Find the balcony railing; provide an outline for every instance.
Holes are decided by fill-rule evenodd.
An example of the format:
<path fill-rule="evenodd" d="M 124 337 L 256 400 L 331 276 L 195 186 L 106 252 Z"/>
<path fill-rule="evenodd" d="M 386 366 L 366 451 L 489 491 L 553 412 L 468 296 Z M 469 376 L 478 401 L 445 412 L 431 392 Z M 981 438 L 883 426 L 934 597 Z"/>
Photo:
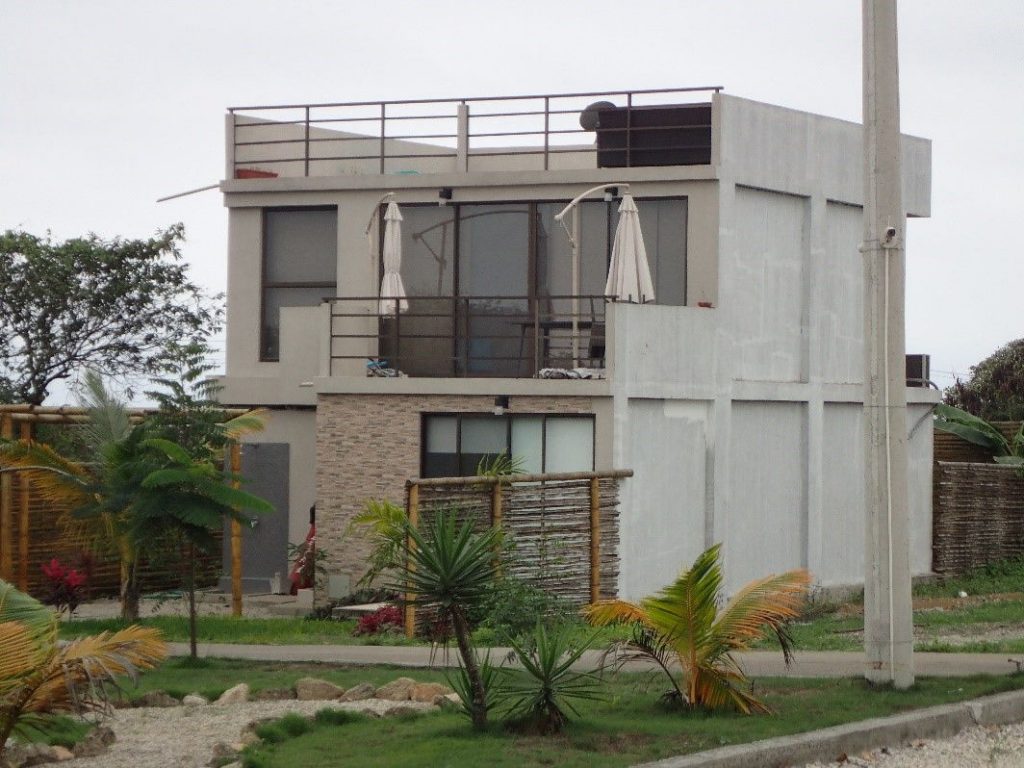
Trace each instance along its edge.
<path fill-rule="evenodd" d="M 331 375 L 358 375 L 362 368 L 367 375 L 427 377 L 514 377 L 555 376 L 582 368 L 588 374 L 604 367 L 605 347 L 605 295 L 559 296 L 470 296 L 408 297 L 408 310 L 397 314 L 380 315 L 378 297 L 347 297 L 330 299 Z"/>
<path fill-rule="evenodd" d="M 405 172 L 491 170 L 497 160 L 523 156 L 514 166 L 517 170 L 562 167 L 629 167 L 637 165 L 681 165 L 706 163 L 710 148 L 710 105 L 693 103 L 722 88 L 718 86 L 500 97 L 494 96 L 423 100 L 241 106 L 229 108 L 229 177 L 248 178 L 270 176 L 319 176 L 343 173 L 400 173 Z M 590 115 L 593 125 L 583 128 L 580 114 L 598 101 L 604 105 Z"/>

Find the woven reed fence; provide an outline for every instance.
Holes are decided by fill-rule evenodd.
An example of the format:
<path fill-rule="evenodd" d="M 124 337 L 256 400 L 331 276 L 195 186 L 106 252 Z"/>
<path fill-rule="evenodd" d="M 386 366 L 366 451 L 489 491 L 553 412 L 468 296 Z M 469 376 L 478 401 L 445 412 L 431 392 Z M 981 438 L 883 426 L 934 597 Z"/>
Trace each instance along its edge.
<path fill-rule="evenodd" d="M 502 527 L 513 549 L 508 574 L 541 588 L 570 606 L 579 607 L 600 599 L 615 597 L 619 568 L 619 530 L 618 497 L 620 480 L 632 476 L 632 470 L 613 470 L 605 472 L 520 475 L 502 478 L 480 477 L 419 479 L 407 482 L 407 513 L 411 523 L 419 527 L 439 513 L 454 511 L 460 521 L 471 520 L 478 531 L 494 526 Z M 406 631 L 411 637 L 416 627 L 416 611 L 409 605 L 406 609 Z"/>
<path fill-rule="evenodd" d="M 1024 555 L 1024 479 L 1015 468 L 991 463 L 938 461 L 935 466 L 933 516 L 933 571 L 945 574 L 959 574 L 973 567 Z"/>
<path fill-rule="evenodd" d="M 45 597 L 48 586 L 41 567 L 55 557 L 64 565 L 84 570 L 88 577 L 85 590 L 87 598 L 119 595 L 120 586 L 120 561 L 115 551 L 91 551 L 65 534 L 59 519 L 67 513 L 66 509 L 43 498 L 24 474 L 16 471 L 0 473 L 0 577 L 37 597 Z M 32 440 L 35 425 L 43 423 L 72 428 L 87 418 L 83 409 L 1 405 L 0 410 L 0 438 Z M 139 578 L 143 591 L 157 591 L 179 587 L 182 583 L 183 553 L 169 546 L 155 552 L 152 557 L 140 562 Z M 223 570 L 221 547 L 217 546 L 209 554 L 197 557 L 197 583 L 201 586 L 215 586 Z M 131 410 L 131 418 L 135 421 L 143 417 L 145 411 Z M 224 411 L 226 416 L 236 415 L 242 411 Z M 214 536 L 219 538 L 223 534 L 218 530 Z"/>

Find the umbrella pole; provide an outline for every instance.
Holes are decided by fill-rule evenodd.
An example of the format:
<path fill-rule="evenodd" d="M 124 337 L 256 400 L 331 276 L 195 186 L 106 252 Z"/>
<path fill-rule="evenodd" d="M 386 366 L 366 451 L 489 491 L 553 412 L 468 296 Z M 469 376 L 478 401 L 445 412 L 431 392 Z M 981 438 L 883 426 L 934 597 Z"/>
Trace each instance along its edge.
<path fill-rule="evenodd" d="M 579 336 L 578 331 L 580 266 L 581 256 L 580 252 L 581 242 L 581 226 L 579 205 L 573 209 L 573 233 L 572 238 L 573 242 L 572 279 L 572 346 L 573 368 L 579 367 Z"/>

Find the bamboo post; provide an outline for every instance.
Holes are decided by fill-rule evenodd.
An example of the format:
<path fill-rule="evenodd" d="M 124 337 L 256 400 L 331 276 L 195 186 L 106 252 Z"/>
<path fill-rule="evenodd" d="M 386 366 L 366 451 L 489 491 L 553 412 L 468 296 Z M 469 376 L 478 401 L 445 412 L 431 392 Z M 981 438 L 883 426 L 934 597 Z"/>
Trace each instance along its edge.
<path fill-rule="evenodd" d="M 12 476 L 10 472 L 0 473 L 0 577 L 7 581 L 12 581 L 12 541 L 13 537 L 12 532 L 13 503 L 12 494 Z M 6 413 L 0 416 L 0 437 L 9 440 L 13 438 L 13 422 L 10 414 Z"/>
<path fill-rule="evenodd" d="M 600 542 L 601 538 L 600 521 L 600 499 L 599 480 L 596 476 L 590 479 L 590 527 L 591 531 L 590 552 L 590 595 L 591 603 L 597 602 L 600 598 Z"/>
<path fill-rule="evenodd" d="M 408 495 L 407 514 L 409 526 L 414 529 L 418 526 L 419 510 L 419 485 L 414 483 L 409 486 Z M 412 601 L 413 597 L 412 592 L 407 592 L 405 608 L 405 632 L 407 638 L 412 639 L 415 634 L 415 607 Z M 411 537 L 407 535 L 406 544 L 406 571 L 411 572 L 414 568 L 410 556 L 415 545 Z"/>
<path fill-rule="evenodd" d="M 491 494 L 491 527 L 501 529 L 503 525 L 502 494 L 502 484 L 500 479 L 493 483 Z M 499 548 L 495 553 L 494 567 L 496 572 L 500 575 L 501 569 L 500 544 Z"/>
<path fill-rule="evenodd" d="M 18 570 L 18 579 L 19 589 L 26 593 L 28 589 L 29 542 L 29 481 L 27 476 L 23 474 L 19 477 L 19 520 L 18 531 L 19 535 L 18 550 L 19 555 Z M 31 441 L 32 427 L 30 422 L 25 421 L 20 424 L 20 439 L 26 443 Z"/>
<path fill-rule="evenodd" d="M 232 600 L 232 616 L 241 618 L 243 605 L 242 590 L 242 544 L 241 537 L 242 533 L 241 524 L 237 519 L 232 518 L 230 526 L 231 536 L 231 578 Z M 239 476 L 241 469 L 241 447 L 239 443 L 232 441 L 230 449 L 230 461 L 231 471 L 234 476 L 231 486 L 237 490 L 240 486 Z"/>

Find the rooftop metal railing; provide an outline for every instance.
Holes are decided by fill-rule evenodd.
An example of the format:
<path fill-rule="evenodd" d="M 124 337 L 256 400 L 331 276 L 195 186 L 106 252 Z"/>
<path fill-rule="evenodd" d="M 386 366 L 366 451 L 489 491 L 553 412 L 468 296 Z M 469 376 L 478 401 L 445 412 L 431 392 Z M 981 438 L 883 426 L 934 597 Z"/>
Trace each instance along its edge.
<path fill-rule="evenodd" d="M 601 128 L 606 134 L 618 134 L 619 166 L 632 166 L 633 141 L 638 134 L 679 128 L 676 123 L 632 119 L 638 111 L 659 106 L 693 104 L 695 95 L 707 100 L 709 94 L 721 91 L 721 86 L 498 97 L 492 96 L 439 99 L 238 106 L 229 108 L 230 152 L 229 169 L 234 177 L 240 169 L 260 176 L 260 168 L 270 176 L 287 164 L 289 175 L 324 175 L 344 163 L 362 163 L 380 173 L 401 172 L 401 165 L 420 160 L 453 159 L 455 170 L 469 170 L 479 158 L 518 155 L 532 156 L 545 171 L 557 156 L 595 152 L 593 131 L 580 126 L 580 113 L 597 100 L 607 103 L 605 108 L 622 111 L 622 123 Z M 685 151 L 696 146 L 684 136 L 658 148 Z M 520 142 L 520 146 L 507 146 L 510 141 Z M 711 129 L 710 124 L 690 127 Z"/>
<path fill-rule="evenodd" d="M 583 296 L 449 296 L 409 297 L 407 311 L 396 314 L 378 314 L 379 297 L 347 297 L 330 299 L 331 375 L 336 375 L 338 363 L 356 361 L 365 366 L 367 375 L 429 377 L 535 377 L 544 369 L 604 368 L 605 349 L 605 295 Z M 574 297 L 580 310 L 574 314 L 571 308 Z"/>

